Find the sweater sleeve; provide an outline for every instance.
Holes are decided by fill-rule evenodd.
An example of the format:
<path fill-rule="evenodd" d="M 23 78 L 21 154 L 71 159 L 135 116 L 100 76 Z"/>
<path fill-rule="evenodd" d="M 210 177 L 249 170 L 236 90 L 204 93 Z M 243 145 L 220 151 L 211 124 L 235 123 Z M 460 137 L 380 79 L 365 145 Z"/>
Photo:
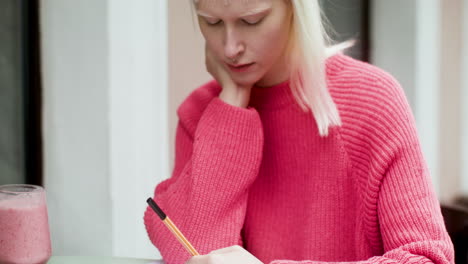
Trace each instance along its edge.
<path fill-rule="evenodd" d="M 234 245 L 242 245 L 241 231 L 244 221 L 247 203 L 248 189 L 257 176 L 262 156 L 263 142 L 263 131 L 259 115 L 254 109 L 246 109 L 232 106 L 225 103 L 217 97 L 214 97 L 203 112 L 192 137 L 188 130 L 179 122 L 176 137 L 176 158 L 174 170 L 171 177 L 157 185 L 154 196 L 156 202 L 192 244 L 200 254 L 206 254 L 213 250 Z M 191 257 L 152 210 L 148 207 L 144 216 L 144 220 L 148 235 L 153 244 L 157 247 L 166 263 L 171 264 L 178 264 L 183 263 Z"/>
<path fill-rule="evenodd" d="M 365 119 L 373 122 L 351 128 L 355 136 L 350 141 L 359 146 L 360 154 L 364 153 L 369 164 L 366 176 L 367 180 L 367 190 L 364 196 L 366 215 L 365 223 L 371 231 L 367 232 L 368 241 L 376 248 L 375 252 L 383 253 L 366 260 L 351 262 L 338 262 L 343 264 L 410 263 L 432 263 L 441 264 L 454 263 L 454 253 L 453 246 L 446 230 L 439 203 L 431 183 L 429 172 L 422 153 L 416 130 L 414 118 L 400 85 L 390 76 L 383 76 L 383 78 L 370 82 L 377 89 L 366 89 L 366 94 L 349 92 L 348 96 L 352 98 L 356 97 L 376 105 Z M 298 261 L 275 260 L 271 264 L 290 264 L 297 263 L 312 264 L 327 263 L 313 260 Z"/>
<path fill-rule="evenodd" d="M 386 175 L 381 187 L 378 208 L 381 233 L 385 253 L 381 256 L 376 256 L 367 260 L 347 262 L 333 262 L 337 264 L 377 264 L 428 263 L 443 264 L 454 263 L 454 253 L 451 241 L 445 229 L 438 202 L 427 181 L 427 170 L 420 171 L 408 164 L 407 160 L 399 159 L 393 162 Z M 308 260 L 301 261 L 275 260 L 270 264 L 324 264 L 328 262 Z M 408 170 L 414 170 L 414 174 L 404 173 Z"/>

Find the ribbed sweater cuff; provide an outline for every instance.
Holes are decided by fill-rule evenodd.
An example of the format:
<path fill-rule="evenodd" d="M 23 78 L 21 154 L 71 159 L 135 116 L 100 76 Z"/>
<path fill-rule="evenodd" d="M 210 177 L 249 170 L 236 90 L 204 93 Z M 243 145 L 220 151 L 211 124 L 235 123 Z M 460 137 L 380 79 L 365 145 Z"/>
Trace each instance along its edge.
<path fill-rule="evenodd" d="M 230 105 L 226 103 L 217 97 L 215 97 L 208 105 L 203 114 L 197 129 L 195 141 L 202 135 L 206 135 L 206 133 L 216 132 L 218 134 L 228 135 L 242 139 L 255 140 L 253 141 L 261 140 L 263 137 L 261 122 L 258 112 L 252 108 L 243 108 Z"/>

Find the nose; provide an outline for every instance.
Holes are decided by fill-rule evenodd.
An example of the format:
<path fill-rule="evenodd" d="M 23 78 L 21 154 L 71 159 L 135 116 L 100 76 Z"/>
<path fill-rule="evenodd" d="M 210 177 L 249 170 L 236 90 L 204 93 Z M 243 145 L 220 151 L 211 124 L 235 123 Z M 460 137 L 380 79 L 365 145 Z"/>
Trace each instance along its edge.
<path fill-rule="evenodd" d="M 240 35 L 238 33 L 231 29 L 226 29 L 226 32 L 224 40 L 224 51 L 226 58 L 230 60 L 231 61 L 233 61 L 239 58 L 239 56 L 243 53 L 245 49 L 245 45 L 241 39 Z"/>

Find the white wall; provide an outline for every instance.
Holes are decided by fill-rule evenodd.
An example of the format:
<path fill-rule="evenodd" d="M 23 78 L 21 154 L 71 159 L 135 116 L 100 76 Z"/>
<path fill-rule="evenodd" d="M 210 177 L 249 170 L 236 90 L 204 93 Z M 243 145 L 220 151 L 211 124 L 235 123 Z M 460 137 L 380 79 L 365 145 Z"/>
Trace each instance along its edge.
<path fill-rule="evenodd" d="M 109 130 L 110 147 L 109 151 L 113 233 L 113 256 L 160 258 L 159 252 L 149 241 L 142 219 L 148 197 L 152 195 L 157 182 L 163 180 L 168 173 L 168 106 L 167 10 L 167 2 L 150 0 L 129 1 L 125 0 L 108 0 L 108 31 L 109 41 L 108 45 L 110 54 L 107 66 L 109 71 L 109 91 L 108 98 L 110 102 L 109 115 Z"/>
<path fill-rule="evenodd" d="M 44 151 L 45 187 L 47 191 L 53 250 L 53 254 L 62 255 L 101 254 L 110 255 L 112 251 L 112 235 L 109 166 L 109 123 L 108 113 L 109 103 L 108 96 L 109 78 L 108 74 L 107 2 L 91 0 L 75 1 L 67 0 L 46 0 L 41 2 L 41 11 L 43 91 L 44 120 L 43 124 L 44 138 Z"/>
<path fill-rule="evenodd" d="M 462 0 L 452 0 L 450 1 L 441 1 L 441 44 L 440 95 L 441 106 L 440 113 L 441 117 L 440 122 L 440 167 L 442 199 L 449 200 L 454 196 L 459 194 L 461 190 L 460 186 L 462 181 L 461 172 L 461 125 L 462 120 L 461 109 L 461 71 L 462 59 L 461 52 L 462 44 L 461 40 L 462 31 L 461 27 L 462 21 Z"/>
<path fill-rule="evenodd" d="M 147 197 L 151 195 L 155 185 L 168 174 L 167 53 L 167 2 L 148 0 L 129 1 L 117 0 L 41 0 L 41 17 L 43 74 L 45 186 L 48 194 L 48 203 L 54 255 L 101 255 L 149 258 L 160 258 L 159 253 L 150 243 L 145 232 L 142 219 Z"/>
<path fill-rule="evenodd" d="M 461 48 L 462 68 L 462 81 L 461 79 L 462 85 L 462 125 L 461 139 L 462 143 L 462 156 L 461 160 L 462 168 L 461 167 L 462 175 L 462 186 L 461 186 L 463 194 L 468 194 L 468 1 L 465 0 L 463 3 L 463 18 L 462 37 L 464 45 L 463 44 Z"/>
<path fill-rule="evenodd" d="M 440 142 L 439 138 L 440 132 L 440 104 L 439 100 L 440 88 L 440 19 L 440 5 L 439 0 L 416 0 L 416 12 L 414 21 L 416 24 L 416 39 L 414 45 L 415 66 L 413 102 L 413 107 L 423 151 L 437 192 L 440 198 L 445 194 L 441 189 L 442 183 L 440 177 L 440 157 L 439 150 Z"/>

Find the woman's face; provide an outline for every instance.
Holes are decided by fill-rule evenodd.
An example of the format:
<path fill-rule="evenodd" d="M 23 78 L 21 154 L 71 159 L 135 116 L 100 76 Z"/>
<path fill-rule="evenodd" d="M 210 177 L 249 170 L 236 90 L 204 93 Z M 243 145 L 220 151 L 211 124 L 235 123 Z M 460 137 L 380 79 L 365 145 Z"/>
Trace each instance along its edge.
<path fill-rule="evenodd" d="M 290 0 L 197 0 L 195 4 L 200 28 L 208 47 L 229 73 L 234 82 L 241 84 L 255 84 L 262 87 L 272 86 L 288 79 L 289 75 L 285 54 L 289 36 L 291 16 Z M 235 70 L 229 66 L 252 64 L 241 71 Z"/>

